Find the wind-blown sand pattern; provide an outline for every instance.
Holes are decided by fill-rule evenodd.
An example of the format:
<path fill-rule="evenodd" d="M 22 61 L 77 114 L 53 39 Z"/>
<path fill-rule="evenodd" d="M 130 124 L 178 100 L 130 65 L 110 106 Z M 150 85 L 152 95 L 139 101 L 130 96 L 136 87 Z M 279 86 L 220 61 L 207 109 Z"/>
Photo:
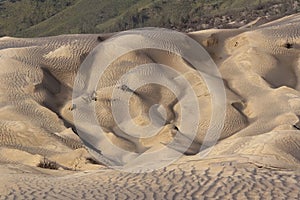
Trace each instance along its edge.
<path fill-rule="evenodd" d="M 300 123 L 299 119 L 300 113 L 300 15 L 293 15 L 252 29 L 216 30 L 206 30 L 187 34 L 202 45 L 209 53 L 218 67 L 224 81 L 227 98 L 226 118 L 219 141 L 204 159 L 200 159 L 201 152 L 197 151 L 201 145 L 211 117 L 210 96 L 202 79 L 178 56 L 150 49 L 130 53 L 118 59 L 111 65 L 107 75 L 98 83 L 97 100 L 96 109 L 99 122 L 110 137 L 113 144 L 133 152 L 144 152 L 147 147 L 157 147 L 172 140 L 174 126 L 166 126 L 162 132 L 153 138 L 135 143 L 130 139 L 119 136 L 111 127 L 115 126 L 110 110 L 106 108 L 107 102 L 111 97 L 111 89 L 104 92 L 103 88 L 109 88 L 133 64 L 137 65 L 155 61 L 176 68 L 192 83 L 198 98 L 202 119 L 199 123 L 200 129 L 191 147 L 184 156 L 171 165 L 153 172 L 136 174 L 112 170 L 102 165 L 93 164 L 91 157 L 84 145 L 75 133 L 72 111 L 77 108 L 72 103 L 72 91 L 75 78 L 80 65 L 89 53 L 102 41 L 107 39 L 112 35 L 68 35 L 44 38 L 24 39 L 6 37 L 0 38 L 0 90 L 1 94 L 0 105 L 0 171 L 1 175 L 0 186 L 0 199 L 27 198 L 62 199 L 93 199 L 97 198 L 142 199 L 149 198 L 206 199 L 210 198 L 219 199 L 300 199 Z M 138 90 L 146 96 L 157 94 L 152 100 L 169 106 L 174 98 L 167 89 L 152 86 Z M 59 170 L 49 170 L 36 167 L 44 157 L 57 163 Z M 149 122 L 133 104 L 131 109 L 137 123 L 143 124 Z M 167 118 L 174 121 L 172 113 L 179 109 L 174 106 L 167 113 Z"/>

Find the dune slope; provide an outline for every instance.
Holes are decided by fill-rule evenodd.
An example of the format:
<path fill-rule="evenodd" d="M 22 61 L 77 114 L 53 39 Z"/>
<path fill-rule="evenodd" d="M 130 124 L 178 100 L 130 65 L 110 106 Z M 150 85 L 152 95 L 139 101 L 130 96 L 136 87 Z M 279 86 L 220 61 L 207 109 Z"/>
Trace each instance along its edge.
<path fill-rule="evenodd" d="M 147 124 L 150 118 L 146 115 L 152 104 L 159 103 L 167 107 L 166 117 L 169 121 L 159 133 L 152 138 L 136 140 L 115 130 L 116 125 L 107 102 L 112 101 L 112 88 L 118 79 L 135 65 L 139 65 L 151 62 L 162 63 L 180 71 L 191 84 L 197 96 L 201 119 L 198 123 L 200 128 L 190 147 L 178 161 L 162 169 L 148 173 L 135 174 L 112 170 L 102 165 L 93 164 L 91 156 L 86 149 L 84 144 L 77 135 L 72 113 L 75 108 L 72 102 L 72 92 L 76 75 L 80 65 L 94 48 L 113 35 L 65 35 L 52 37 L 27 39 L 6 37 L 0 38 L 0 93 L 0 161 L 1 165 L 0 198 L 7 196 L 32 197 L 50 199 L 55 197 L 62 198 L 84 198 L 117 197 L 126 199 L 132 196 L 137 198 L 154 197 L 200 198 L 209 197 L 224 199 L 258 198 L 262 197 L 299 199 L 300 135 L 300 80 L 300 32 L 300 15 L 292 15 L 253 29 L 209 30 L 189 33 L 188 35 L 204 47 L 217 65 L 224 83 L 226 95 L 226 115 L 219 141 L 203 159 L 198 151 L 203 141 L 211 119 L 211 95 L 202 79 L 189 64 L 184 61 L 181 57 L 158 50 L 148 49 L 132 52 L 121 57 L 111 64 L 96 88 L 96 115 L 98 121 L 113 144 L 130 152 L 142 153 L 150 149 L 160 148 L 174 138 L 174 130 L 182 130 L 181 124 L 177 124 L 180 108 L 176 105 L 174 95 L 164 87 L 153 85 L 142 87 L 137 90 L 138 98 L 131 98 L 130 111 L 136 124 Z M 60 170 L 45 170 L 36 167 L 44 157 L 56 163 Z M 109 153 L 105 156 L 114 162 L 124 158 L 108 157 Z M 100 169 L 96 171 L 75 172 L 76 171 Z M 217 127 L 219 122 L 213 122 Z"/>

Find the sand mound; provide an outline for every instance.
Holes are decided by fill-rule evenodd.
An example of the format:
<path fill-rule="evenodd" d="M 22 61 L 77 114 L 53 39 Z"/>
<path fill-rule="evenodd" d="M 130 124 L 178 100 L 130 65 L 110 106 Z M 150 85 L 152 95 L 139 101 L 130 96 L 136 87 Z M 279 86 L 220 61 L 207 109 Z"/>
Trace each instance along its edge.
<path fill-rule="evenodd" d="M 151 119 L 147 114 L 155 104 L 160 104 L 167 108 L 164 117 L 168 123 L 163 124 L 163 128 L 153 137 L 136 140 L 118 129 L 110 105 L 114 100 L 112 92 L 118 80 L 135 66 L 154 62 L 169 66 L 178 71 L 191 85 L 197 97 L 201 120 L 197 121 L 199 128 L 194 139 L 178 140 L 179 144 L 190 141 L 191 147 L 185 150 L 173 148 L 174 151 L 194 156 L 183 156 L 180 160 L 168 167 L 149 174 L 130 174 L 103 169 L 103 171 L 74 174 L 63 169 L 76 170 L 94 169 L 101 166 L 91 164 L 92 160 L 84 145 L 91 144 L 94 156 L 100 161 L 115 165 L 126 164 L 133 159 L 122 154 L 116 155 L 109 147 L 103 146 L 88 132 L 94 128 L 88 123 L 81 127 L 85 133 L 84 142 L 77 136 L 75 126 L 73 114 L 78 107 L 72 100 L 72 94 L 77 73 L 81 64 L 92 50 L 99 44 L 109 40 L 112 35 L 65 35 L 45 38 L 25 39 L 5 37 L 0 39 L 0 93 L 0 154 L 1 172 L 9 184 L 0 187 L 11 192 L 0 194 L 9 195 L 23 195 L 41 197 L 49 192 L 46 186 L 51 185 L 55 190 L 54 194 L 72 198 L 78 198 L 71 193 L 75 190 L 86 198 L 88 193 L 85 189 L 90 188 L 91 192 L 100 193 L 107 197 L 116 190 L 118 183 L 123 192 L 115 197 L 128 198 L 131 190 L 141 198 L 166 192 L 172 197 L 183 195 L 198 198 L 202 195 L 224 199 L 266 196 L 281 198 L 299 198 L 299 173 L 294 170 L 300 167 L 300 92 L 300 58 L 299 15 L 293 15 L 253 29 L 209 30 L 190 33 L 188 35 L 204 47 L 218 67 L 223 81 L 226 94 L 226 115 L 223 128 L 217 121 L 212 122 L 212 96 L 204 80 L 184 58 L 175 54 L 151 48 L 133 51 L 120 57 L 110 64 L 99 82 L 95 83 L 93 78 L 82 76 L 85 81 L 81 88 L 89 87 L 89 84 L 96 84 L 96 88 L 89 88 L 87 98 L 78 97 L 86 102 L 95 101 L 97 123 L 101 125 L 106 136 L 112 144 L 129 152 L 141 154 L 145 152 L 163 148 L 174 139 L 174 134 L 185 128 L 179 122 L 182 105 L 178 105 L 185 95 L 185 88 L 178 87 L 183 94 L 181 99 L 167 88 L 154 84 L 146 85 L 133 92 L 129 87 L 120 87 L 121 92 L 137 94 L 130 98 L 129 111 L 136 124 L 145 125 L 151 123 Z M 211 123 L 221 129 L 219 141 L 214 147 L 199 152 Z M 172 74 L 167 74 L 159 65 L 143 73 L 150 77 L 163 74 L 162 78 L 167 79 L 171 85 L 181 85 Z M 35 167 L 44 157 L 56 163 L 61 170 L 53 173 Z M 89 113 L 80 112 L 78 117 L 84 124 L 87 120 Z M 157 106 L 155 116 L 164 116 Z M 83 184 L 80 190 L 75 184 L 80 180 Z M 35 175 L 22 175 L 22 169 Z M 164 182 L 171 187 L 167 188 L 158 187 Z M 135 190 L 130 187 L 135 184 L 142 182 Z M 101 188 L 89 187 L 101 182 Z M 62 185 L 69 183 L 68 188 L 59 187 L 58 182 Z M 281 171 L 273 171 L 268 168 L 281 168 Z M 38 187 L 43 187 L 43 192 L 37 193 Z M 135 75 L 131 81 L 139 81 Z M 199 158 L 205 154 L 205 162 Z M 203 184 L 207 186 L 203 190 L 199 189 Z M 145 189 L 151 184 L 152 191 Z M 112 178 L 104 178 L 108 173 Z M 19 184 L 13 187 L 17 179 Z M 101 197 L 96 194 L 89 197 Z M 271 189 L 263 194 L 264 189 Z M 224 181 L 232 184 L 224 185 Z M 182 181 L 183 185 L 177 184 Z"/>

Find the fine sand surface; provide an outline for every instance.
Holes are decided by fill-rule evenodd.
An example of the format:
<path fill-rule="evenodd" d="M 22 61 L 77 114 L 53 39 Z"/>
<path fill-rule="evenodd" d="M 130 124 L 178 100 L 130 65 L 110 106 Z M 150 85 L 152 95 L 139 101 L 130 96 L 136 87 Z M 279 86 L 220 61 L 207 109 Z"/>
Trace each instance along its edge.
<path fill-rule="evenodd" d="M 256 27 L 227 30 L 206 30 L 187 34 L 204 47 L 217 65 L 225 85 L 226 99 L 226 115 L 223 128 L 218 142 L 203 159 L 198 151 L 202 144 L 211 119 L 211 96 L 203 80 L 188 63 L 178 56 L 160 50 L 146 49 L 133 52 L 124 55 L 111 64 L 99 82 L 95 92 L 97 120 L 113 144 L 130 152 L 143 153 L 149 150 L 160 148 L 173 139 L 175 130 L 180 131 L 183 125 L 177 122 L 180 108 L 174 101 L 174 94 L 165 88 L 154 84 L 137 89 L 138 98 L 131 98 L 130 113 L 136 124 L 143 125 L 149 123 L 148 112 L 152 104 L 158 103 L 167 107 L 166 116 L 169 123 L 156 135 L 150 138 L 137 140 L 123 135 L 116 131 L 109 104 L 112 99 L 112 88 L 116 81 L 134 65 L 138 65 L 155 62 L 170 66 L 179 71 L 189 81 L 197 96 L 201 119 L 198 123 L 199 129 L 190 147 L 180 159 L 166 167 L 147 173 L 131 173 L 114 170 L 100 163 L 96 164 L 94 159 L 78 136 L 74 132 L 74 121 L 72 113 L 76 107 L 72 102 L 72 94 L 73 86 L 78 69 L 89 53 L 100 43 L 110 38 L 113 34 L 101 35 L 66 35 L 43 38 L 25 39 L 6 37 L 0 38 L 0 193 L 0 199 L 165 199 L 300 199 L 300 54 L 300 15 L 293 15 Z M 43 169 L 36 166 L 41 162 L 55 162 L 58 170 Z M 114 153 L 107 150 L 106 158 L 114 163 L 121 159 L 126 165 L 131 159 L 110 157 Z M 213 122 L 217 127 L 219 122 Z"/>

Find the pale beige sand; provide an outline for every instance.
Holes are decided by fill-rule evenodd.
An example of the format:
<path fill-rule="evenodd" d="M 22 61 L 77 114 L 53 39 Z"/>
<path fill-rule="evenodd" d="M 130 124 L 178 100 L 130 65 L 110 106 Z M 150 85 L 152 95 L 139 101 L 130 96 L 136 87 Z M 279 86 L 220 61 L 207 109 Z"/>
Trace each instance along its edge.
<path fill-rule="evenodd" d="M 73 123 L 71 98 L 73 83 L 78 67 L 92 49 L 99 44 L 98 35 L 66 35 L 46 38 L 24 39 L 5 37 L 0 39 L 0 93 L 0 174 L 0 199 L 21 198 L 52 199 L 56 198 L 89 199 L 104 197 L 110 199 L 117 196 L 121 199 L 130 198 L 189 198 L 240 199 L 244 198 L 257 199 L 263 198 L 270 199 L 299 199 L 300 159 L 300 125 L 299 117 L 300 113 L 300 57 L 300 15 L 294 15 L 252 29 L 218 30 L 211 30 L 189 33 L 189 36 L 204 46 L 218 66 L 226 85 L 227 103 L 226 118 L 220 140 L 204 160 L 199 159 L 199 155 L 185 156 L 167 168 L 146 174 L 133 174 L 110 170 L 103 166 L 92 164 L 89 154 L 80 140 L 72 130 Z M 183 73 L 192 83 L 197 94 L 203 120 L 199 122 L 200 128 L 194 143 L 187 153 L 195 154 L 204 137 L 211 115 L 209 95 L 202 79 L 196 76 L 193 70 L 179 57 L 155 50 L 146 50 L 125 55 L 113 63 L 106 77 L 98 84 L 98 89 L 108 88 L 106 93 L 102 93 L 97 102 L 97 111 L 99 123 L 104 127 L 114 144 L 133 152 L 142 152 L 149 147 L 159 147 L 161 143 L 172 140 L 172 127 L 168 126 L 159 134 L 151 139 L 135 141 L 116 136 L 113 131 L 114 123 L 106 103 L 111 95 L 110 87 L 126 70 L 130 69 L 130 62 L 140 64 L 154 61 L 172 66 Z M 141 88 L 139 92 L 147 96 L 159 90 L 160 96 L 151 100 L 168 105 L 175 99 L 167 90 L 153 86 Z M 59 164 L 60 170 L 47 170 L 35 167 L 44 157 Z M 137 123 L 147 123 L 149 119 L 135 109 L 140 104 L 133 104 L 131 109 Z M 121 65 L 125 67 L 123 71 L 113 70 Z M 167 115 L 171 121 L 174 117 L 171 111 Z M 111 36 L 103 35 L 101 41 Z M 177 112 L 179 108 L 174 106 L 173 112 Z"/>
<path fill-rule="evenodd" d="M 200 161 L 194 157 L 188 159 L 184 159 L 180 162 L 163 169 L 144 174 L 137 174 L 121 172 L 108 169 L 73 173 L 51 172 L 38 169 L 34 169 L 18 165 L 3 165 L 0 169 L 3 174 L 1 178 L 6 181 L 0 182 L 0 191 L 3 198 L 12 199 L 17 196 L 20 199 L 124 199 L 227 199 L 299 199 L 300 173 L 296 171 L 259 168 L 255 165 L 246 162 L 248 160 L 240 157 L 232 157 L 229 159 L 213 159 L 204 161 Z"/>

